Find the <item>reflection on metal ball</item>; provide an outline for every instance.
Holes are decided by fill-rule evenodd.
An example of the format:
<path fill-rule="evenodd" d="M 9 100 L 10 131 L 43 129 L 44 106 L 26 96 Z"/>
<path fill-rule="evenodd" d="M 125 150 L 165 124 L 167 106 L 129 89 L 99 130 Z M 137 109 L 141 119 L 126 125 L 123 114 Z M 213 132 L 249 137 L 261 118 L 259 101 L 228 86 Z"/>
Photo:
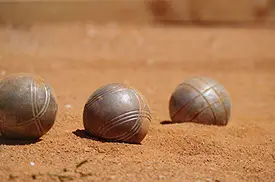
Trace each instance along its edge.
<path fill-rule="evenodd" d="M 58 108 L 52 90 L 49 85 L 45 83 L 42 79 L 36 76 L 29 74 L 13 74 L 6 77 L 0 81 L 0 133 L 3 137 L 13 139 L 35 139 L 39 138 L 46 133 L 51 129 L 55 121 Z"/>
<path fill-rule="evenodd" d="M 100 138 L 110 141 L 114 141 L 132 143 L 140 143 L 144 139 L 147 134 L 151 119 L 151 114 L 146 100 L 138 91 L 123 84 L 117 83 L 109 84 L 102 87 L 95 91 L 90 97 L 85 105 L 83 116 L 83 120 L 86 131 L 91 134 Z"/>
<path fill-rule="evenodd" d="M 178 86 L 173 93 L 170 99 L 169 107 L 170 115 L 172 122 L 182 123 L 183 122 L 192 122 L 205 124 L 222 125 L 226 125 L 230 119 L 231 109 L 231 103 L 230 98 L 228 93 L 222 85 L 213 80 L 209 78 L 203 77 L 195 77 L 185 81 Z"/>

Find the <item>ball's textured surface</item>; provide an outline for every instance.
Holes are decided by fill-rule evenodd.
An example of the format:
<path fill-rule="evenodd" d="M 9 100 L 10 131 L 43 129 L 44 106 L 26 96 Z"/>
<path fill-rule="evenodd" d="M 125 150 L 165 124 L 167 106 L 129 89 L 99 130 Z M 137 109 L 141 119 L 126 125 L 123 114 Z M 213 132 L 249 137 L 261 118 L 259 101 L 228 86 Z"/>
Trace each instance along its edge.
<path fill-rule="evenodd" d="M 148 132 L 149 127 L 151 119 L 151 114 L 146 100 L 138 91 L 123 84 L 115 83 L 113 84 L 109 84 L 102 87 L 95 91 L 90 97 L 85 105 L 83 116 L 83 120 L 85 129 L 89 133 L 100 138 L 110 141 L 114 141 L 132 143 L 140 143 L 144 138 Z"/>
<path fill-rule="evenodd" d="M 205 124 L 222 125 L 226 125 L 230 119 L 231 109 L 231 103 L 230 98 L 228 93 L 222 85 L 211 79 L 206 77 L 195 77 L 185 81 L 178 86 L 173 93 L 170 99 L 169 107 L 170 115 L 172 122 L 193 122 Z"/>
<path fill-rule="evenodd" d="M 2 136 L 7 138 L 14 139 L 35 139 L 39 138 L 50 130 L 53 125 L 55 121 L 56 115 L 58 108 L 50 86 L 48 85 L 40 78 L 30 74 L 13 74 L 6 77 L 0 81 L 0 132 Z"/>

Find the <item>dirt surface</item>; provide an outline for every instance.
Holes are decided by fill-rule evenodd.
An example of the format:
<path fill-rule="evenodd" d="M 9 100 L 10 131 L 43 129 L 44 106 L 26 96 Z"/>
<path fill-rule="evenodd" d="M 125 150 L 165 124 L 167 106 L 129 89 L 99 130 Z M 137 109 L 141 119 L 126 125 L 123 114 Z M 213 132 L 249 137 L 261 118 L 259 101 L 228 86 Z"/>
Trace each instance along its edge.
<path fill-rule="evenodd" d="M 261 29 L 227 28 L 165 27 L 122 25 L 114 23 L 100 25 L 79 23 L 72 24 L 43 24 L 31 26 L 0 27 L 0 78 L 8 74 L 18 72 L 28 72 L 42 76 L 54 89 L 59 105 L 59 113 L 54 127 L 36 143 L 9 141 L 0 138 L 0 181 L 165 181 L 275 181 L 275 91 L 275 30 Z M 85 102 L 91 93 L 100 86 L 113 82 L 120 82 L 129 84 L 143 93 L 149 102 L 153 115 L 153 120 L 148 134 L 141 145 L 103 142 L 87 136 L 83 130 L 82 113 Z M 180 82 L 195 75 L 202 75 L 210 77 L 222 83 L 229 91 L 232 101 L 232 117 L 226 127 L 208 126 L 190 123 L 178 124 L 160 124 L 164 121 L 169 121 L 168 102 L 171 93 Z"/>

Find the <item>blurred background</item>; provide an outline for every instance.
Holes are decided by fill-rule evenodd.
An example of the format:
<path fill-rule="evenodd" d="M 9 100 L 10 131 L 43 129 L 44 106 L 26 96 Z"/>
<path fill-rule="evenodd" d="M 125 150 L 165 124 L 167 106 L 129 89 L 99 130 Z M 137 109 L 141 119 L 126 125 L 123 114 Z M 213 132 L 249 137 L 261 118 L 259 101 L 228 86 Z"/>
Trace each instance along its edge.
<path fill-rule="evenodd" d="M 41 179 L 51 181 L 50 173 L 64 175 L 67 179 L 109 181 L 182 181 L 186 179 L 193 181 L 274 181 L 275 165 L 274 161 L 275 141 L 274 109 L 275 93 L 275 0 L 0 0 L 0 79 L 13 72 L 27 72 L 39 75 L 54 88 L 59 106 L 59 112 L 55 126 L 39 143 L 33 145 L 19 146 L 0 145 L 1 158 L 0 171 L 0 179 L 15 179 L 21 181 L 31 181 L 31 179 Z M 100 142 L 88 139 L 83 139 L 71 133 L 79 129 L 83 129 L 82 118 L 83 107 L 91 93 L 101 86 L 113 82 L 130 84 L 143 93 L 148 100 L 153 115 L 152 126 L 142 145 L 132 146 Z M 188 78 L 199 75 L 210 77 L 219 82 L 229 91 L 232 102 L 232 116 L 227 127 L 205 126 L 185 123 L 181 125 L 161 125 L 161 121 L 170 121 L 168 105 L 171 94 L 179 83 Z M 87 174 L 86 178 L 75 172 L 68 178 L 67 169 L 73 169 L 76 162 L 89 159 L 82 169 Z M 31 161 L 35 161 L 35 167 L 29 165 Z"/>
<path fill-rule="evenodd" d="M 275 21 L 275 0 L 187 0 L 131 0 L 129 1 L 121 0 L 40 0 L 0 0 L 0 21 L 2 24 L 17 23 L 29 23 L 55 21 L 91 21 L 99 23 L 104 23 L 114 21 L 133 23 L 147 23 L 152 21 L 150 20 L 182 22 L 211 23 L 215 22 L 224 23 L 244 23 L 253 22 L 270 23 Z"/>

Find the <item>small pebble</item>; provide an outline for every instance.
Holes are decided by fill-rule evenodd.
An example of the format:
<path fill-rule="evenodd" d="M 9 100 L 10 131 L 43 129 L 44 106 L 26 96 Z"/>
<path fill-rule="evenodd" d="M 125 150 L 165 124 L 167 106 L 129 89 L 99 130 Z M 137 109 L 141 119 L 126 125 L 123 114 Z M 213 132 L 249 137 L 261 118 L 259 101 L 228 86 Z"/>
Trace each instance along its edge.
<path fill-rule="evenodd" d="M 160 175 L 158 177 L 159 180 L 163 180 L 165 177 L 166 176 Z"/>
<path fill-rule="evenodd" d="M 31 166 L 35 166 L 35 163 L 34 162 L 30 162 L 30 163 Z"/>
<path fill-rule="evenodd" d="M 72 108 L 73 107 L 69 104 L 66 104 L 64 107 L 68 109 Z"/>
<path fill-rule="evenodd" d="M 114 175 L 113 175 L 109 177 L 111 178 L 109 179 L 113 180 L 117 177 Z"/>

